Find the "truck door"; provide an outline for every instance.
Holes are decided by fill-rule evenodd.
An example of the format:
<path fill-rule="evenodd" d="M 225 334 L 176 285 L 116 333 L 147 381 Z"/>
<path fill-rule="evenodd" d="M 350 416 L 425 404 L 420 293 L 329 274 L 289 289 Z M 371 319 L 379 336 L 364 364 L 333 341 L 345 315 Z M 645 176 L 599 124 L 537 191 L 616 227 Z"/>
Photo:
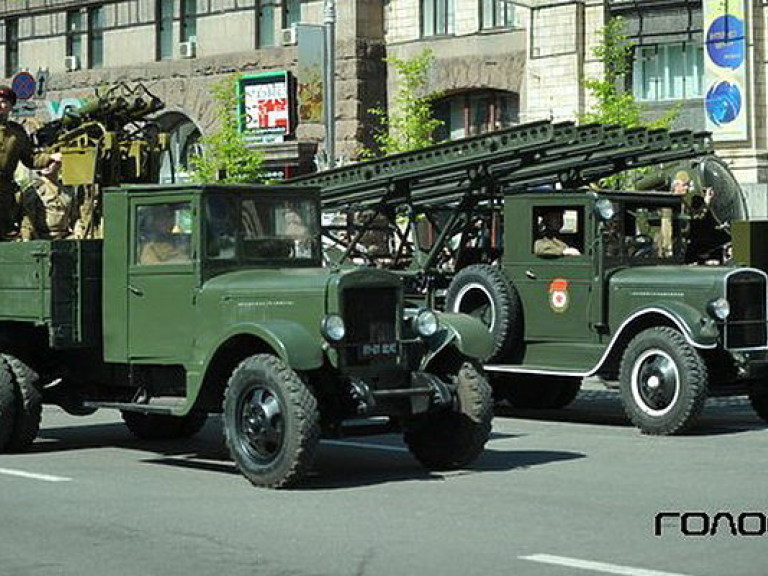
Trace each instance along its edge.
<path fill-rule="evenodd" d="M 590 325 L 592 306 L 596 304 L 593 289 L 593 246 L 586 231 L 585 206 L 532 206 L 531 238 L 523 239 L 527 246 L 517 248 L 515 262 L 508 263 L 523 305 L 525 341 L 567 341 L 584 342 L 591 341 L 594 334 Z"/>
<path fill-rule="evenodd" d="M 197 264 L 193 238 L 193 215 L 191 202 L 156 202 L 134 205 L 132 212 L 132 253 L 128 271 L 128 321 L 127 325 L 128 355 L 131 360 L 150 363 L 182 363 L 188 358 L 195 332 L 194 298 L 198 284 Z"/>

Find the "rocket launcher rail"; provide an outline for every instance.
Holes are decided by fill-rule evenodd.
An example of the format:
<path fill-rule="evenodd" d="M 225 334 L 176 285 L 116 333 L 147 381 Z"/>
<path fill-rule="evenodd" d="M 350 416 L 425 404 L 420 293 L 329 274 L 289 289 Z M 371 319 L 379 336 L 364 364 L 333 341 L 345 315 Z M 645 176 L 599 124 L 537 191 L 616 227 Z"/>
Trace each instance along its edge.
<path fill-rule="evenodd" d="M 367 263 L 404 272 L 412 293 L 428 294 L 436 287 L 444 287 L 453 270 L 473 261 L 492 261 L 500 249 L 495 244 L 485 247 L 482 255 L 476 254 L 478 224 L 488 237 L 495 238 L 501 229 L 501 207 L 504 195 L 539 188 L 577 188 L 629 169 L 713 156 L 713 144 L 710 133 L 659 129 L 625 128 L 614 125 L 577 125 L 572 122 L 539 121 L 499 131 L 398 154 L 295 179 L 290 182 L 320 187 L 323 211 L 334 216 L 334 221 L 324 226 L 325 240 L 334 261 Z M 446 268 L 446 260 L 455 263 Z"/>
<path fill-rule="evenodd" d="M 576 125 L 571 122 L 540 121 L 490 133 L 360 163 L 296 179 L 291 182 L 320 186 L 324 210 L 352 206 L 373 206 L 385 201 L 400 202 L 406 194 L 413 205 L 428 204 L 432 206 L 455 202 L 468 193 L 489 187 L 506 190 L 558 183 L 564 188 L 576 188 L 628 169 L 698 157 L 714 153 L 710 133 L 638 128 L 628 129 L 613 125 Z"/>

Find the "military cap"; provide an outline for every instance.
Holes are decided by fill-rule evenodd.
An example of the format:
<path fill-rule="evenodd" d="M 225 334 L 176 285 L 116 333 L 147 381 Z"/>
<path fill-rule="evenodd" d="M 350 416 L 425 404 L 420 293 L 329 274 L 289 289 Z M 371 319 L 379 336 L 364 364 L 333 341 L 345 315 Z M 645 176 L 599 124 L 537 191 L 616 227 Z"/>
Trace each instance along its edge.
<path fill-rule="evenodd" d="M 10 87 L 6 85 L 0 85 L 0 99 L 4 99 L 9 100 L 11 104 L 15 105 L 17 101 L 17 95 L 14 90 Z"/>

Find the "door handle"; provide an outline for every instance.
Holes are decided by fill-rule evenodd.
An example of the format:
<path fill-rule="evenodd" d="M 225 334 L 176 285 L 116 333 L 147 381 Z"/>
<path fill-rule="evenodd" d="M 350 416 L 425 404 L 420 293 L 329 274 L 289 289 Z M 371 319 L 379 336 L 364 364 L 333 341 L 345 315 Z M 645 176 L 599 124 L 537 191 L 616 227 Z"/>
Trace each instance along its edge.
<path fill-rule="evenodd" d="M 535 280 L 537 277 L 535 273 L 531 270 L 526 270 L 525 273 L 526 277 L 530 279 Z"/>
<path fill-rule="evenodd" d="M 137 296 L 143 296 L 144 294 L 143 290 L 140 289 L 129 284 L 128 286 L 128 290 L 133 294 Z"/>

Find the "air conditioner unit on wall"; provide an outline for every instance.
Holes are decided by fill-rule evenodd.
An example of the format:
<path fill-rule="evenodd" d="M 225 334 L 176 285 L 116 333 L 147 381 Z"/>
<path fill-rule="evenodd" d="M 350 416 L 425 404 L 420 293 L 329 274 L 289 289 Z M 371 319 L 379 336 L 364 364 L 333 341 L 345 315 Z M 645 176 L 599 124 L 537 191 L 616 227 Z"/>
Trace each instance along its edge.
<path fill-rule="evenodd" d="M 281 32 L 281 42 L 283 46 L 291 46 L 297 44 L 297 30 L 296 26 L 291 26 L 293 27 L 282 29 Z"/>
<path fill-rule="evenodd" d="M 66 71 L 74 71 L 80 69 L 80 62 L 78 56 L 66 56 L 64 60 L 64 66 Z"/>
<path fill-rule="evenodd" d="M 194 58 L 196 55 L 196 42 L 192 41 L 188 41 L 186 42 L 181 42 L 179 45 L 179 52 L 181 58 Z"/>

